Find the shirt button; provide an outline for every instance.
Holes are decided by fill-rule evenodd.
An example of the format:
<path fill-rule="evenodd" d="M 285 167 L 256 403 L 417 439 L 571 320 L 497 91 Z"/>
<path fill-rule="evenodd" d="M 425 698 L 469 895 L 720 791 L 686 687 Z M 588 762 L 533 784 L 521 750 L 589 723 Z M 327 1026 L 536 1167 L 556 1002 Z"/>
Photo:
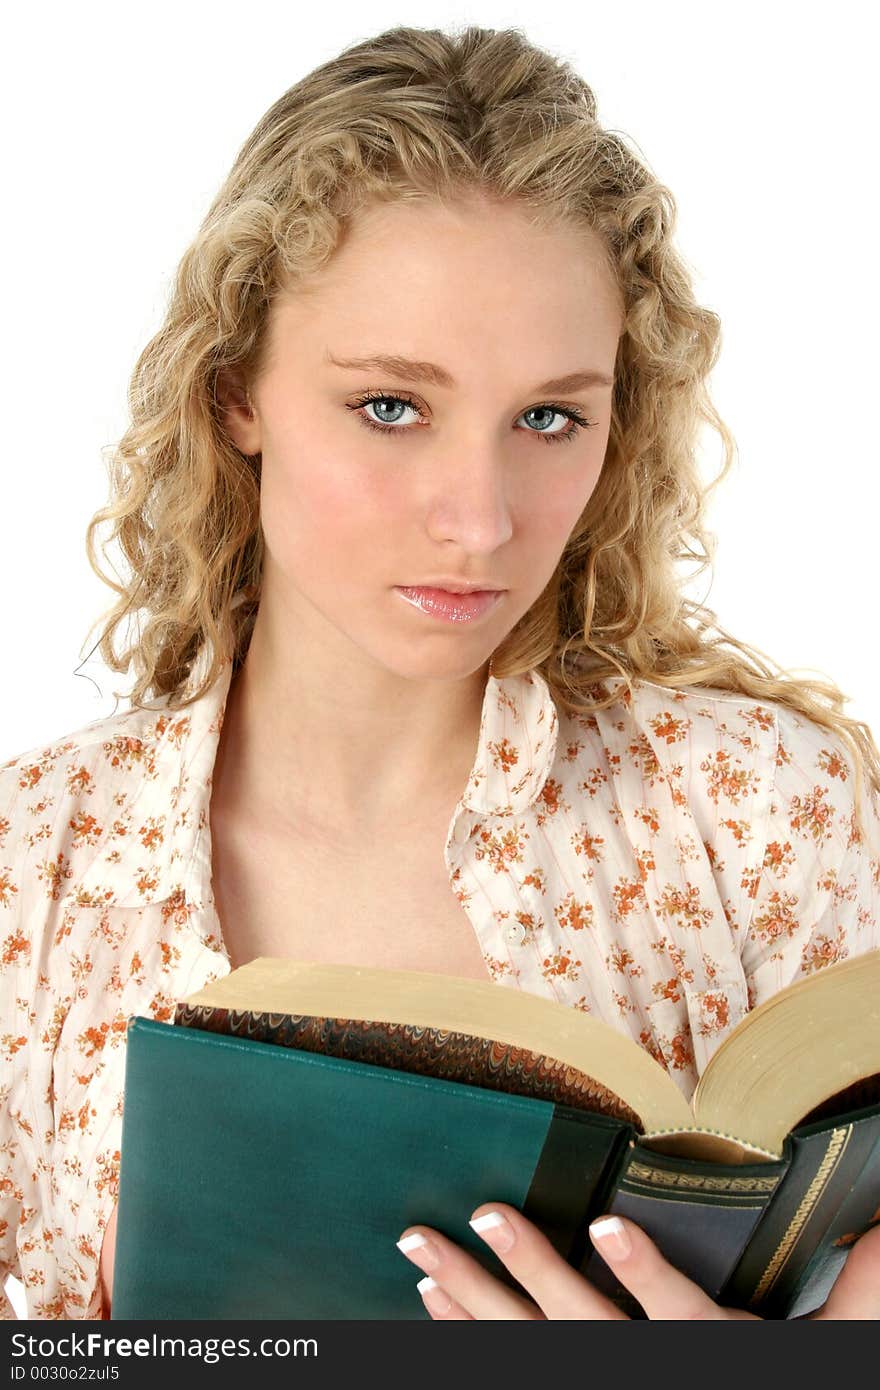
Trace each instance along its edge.
<path fill-rule="evenodd" d="M 506 926 L 504 934 L 506 939 L 509 943 L 518 945 L 522 943 L 525 935 L 525 930 L 521 923 L 515 922 Z"/>

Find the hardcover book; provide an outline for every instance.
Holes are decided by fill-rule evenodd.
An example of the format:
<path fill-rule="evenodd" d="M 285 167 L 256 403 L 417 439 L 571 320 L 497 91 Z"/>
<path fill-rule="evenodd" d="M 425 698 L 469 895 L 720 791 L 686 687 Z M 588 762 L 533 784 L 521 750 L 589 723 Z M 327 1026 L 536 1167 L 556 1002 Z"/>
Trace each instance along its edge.
<path fill-rule="evenodd" d="M 580 1011 L 516 989 L 458 977 L 259 957 L 178 1003 L 172 1024 L 135 1016 L 128 1026 L 112 1318 L 428 1319 L 415 1285 L 419 1273 L 395 1246 L 404 1227 L 432 1225 L 467 1250 L 503 1283 L 520 1287 L 467 1222 L 474 1207 L 492 1199 L 513 1205 L 540 1228 L 564 1258 L 633 1318 L 645 1315 L 591 1246 L 586 1227 L 598 1214 L 619 1213 L 638 1223 L 673 1263 L 720 1303 L 776 1319 L 803 1316 L 823 1304 L 855 1240 L 880 1218 L 880 950 L 822 968 L 755 1008 L 716 1049 L 689 1104 L 666 1070 L 628 1036 Z"/>

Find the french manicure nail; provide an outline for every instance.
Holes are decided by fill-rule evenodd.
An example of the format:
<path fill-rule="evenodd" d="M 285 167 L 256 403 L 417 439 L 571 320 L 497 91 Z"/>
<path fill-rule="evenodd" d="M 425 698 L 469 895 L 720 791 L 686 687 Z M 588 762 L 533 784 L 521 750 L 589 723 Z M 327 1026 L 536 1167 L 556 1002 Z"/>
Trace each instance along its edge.
<path fill-rule="evenodd" d="M 476 1232 L 482 1236 L 493 1249 L 502 1253 L 510 1249 L 514 1243 L 515 1233 L 510 1223 L 500 1212 L 492 1211 L 477 1218 L 469 1220 L 469 1224 Z"/>
<path fill-rule="evenodd" d="M 439 1256 L 435 1244 L 419 1233 L 414 1233 L 396 1242 L 397 1246 L 405 1255 L 422 1268 L 427 1270 L 436 1268 L 439 1263 Z"/>
<path fill-rule="evenodd" d="M 442 1288 L 441 1289 L 429 1275 L 417 1282 L 417 1288 L 431 1311 L 440 1314 L 448 1312 L 451 1307 L 451 1300 Z"/>
<path fill-rule="evenodd" d="M 589 1226 L 590 1235 L 599 1243 L 600 1253 L 610 1259 L 624 1259 L 631 1251 L 631 1242 L 623 1222 L 615 1216 L 608 1216 L 595 1221 Z"/>

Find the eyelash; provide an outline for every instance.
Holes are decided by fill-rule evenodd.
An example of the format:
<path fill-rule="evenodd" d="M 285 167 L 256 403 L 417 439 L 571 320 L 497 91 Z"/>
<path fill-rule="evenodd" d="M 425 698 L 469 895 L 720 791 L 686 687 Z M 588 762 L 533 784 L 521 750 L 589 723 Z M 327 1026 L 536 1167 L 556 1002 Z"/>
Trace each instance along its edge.
<path fill-rule="evenodd" d="M 357 419 L 368 428 L 387 435 L 404 435 L 410 432 L 410 428 L 402 428 L 396 425 L 384 425 L 365 415 L 362 409 L 369 403 L 379 401 L 397 402 L 409 406 L 424 420 L 424 414 L 415 401 L 408 396 L 377 391 L 370 391 L 351 404 L 347 404 L 348 409 L 358 412 Z M 547 402 L 527 408 L 531 410 L 550 410 L 563 415 L 571 421 L 571 429 L 547 435 L 536 431 L 526 431 L 533 433 L 545 443 L 553 443 L 563 441 L 573 441 L 580 430 L 596 426 L 598 421 L 587 419 L 573 408 L 561 406 L 551 402 Z"/>

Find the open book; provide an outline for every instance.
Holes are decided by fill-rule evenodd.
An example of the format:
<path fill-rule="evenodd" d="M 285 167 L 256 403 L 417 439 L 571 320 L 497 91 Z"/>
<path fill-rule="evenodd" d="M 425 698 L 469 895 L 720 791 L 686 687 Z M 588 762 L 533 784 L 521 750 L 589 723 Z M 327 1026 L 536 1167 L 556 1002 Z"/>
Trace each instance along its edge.
<path fill-rule="evenodd" d="M 417 972 L 391 971 L 259 957 L 187 998 L 177 1012 L 175 1022 L 279 1042 L 285 1027 L 271 1024 L 266 1016 L 347 1021 L 349 1050 L 368 1034 L 353 1023 L 398 1025 L 397 1030 L 381 1029 L 374 1038 L 373 1060 L 408 1070 L 407 1062 L 428 1061 L 421 1030 L 454 1035 L 437 1053 L 441 1062 L 458 1050 L 460 1079 L 484 1085 L 490 1077 L 479 1069 L 483 1049 L 462 1047 L 466 1039 L 507 1045 L 493 1050 L 495 1079 L 500 1082 L 504 1067 L 523 1094 L 536 1094 L 527 1077 L 539 1058 L 544 1064 L 537 1074 L 556 1078 L 569 1105 L 619 1115 L 622 1100 L 650 1148 L 731 1162 L 781 1156 L 786 1136 L 796 1124 L 823 1101 L 880 1072 L 880 950 L 826 968 L 785 989 L 748 1014 L 718 1047 L 699 1082 L 690 1106 L 667 1071 L 630 1037 L 582 1012 L 526 992 L 481 981 Z M 327 1051 L 326 1022 L 322 1047 L 313 1046 L 323 1029 L 302 1029 L 295 1046 Z M 345 1034 L 341 1029 L 335 1043 L 343 1056 Z M 228 1012 L 251 1015 L 232 1022 Z M 517 1049 L 533 1054 L 530 1058 L 515 1056 Z"/>
<path fill-rule="evenodd" d="M 163 1188 L 157 1143 L 176 1146 L 178 1170 L 199 1172 L 201 1265 L 219 1254 L 222 1202 L 203 1178 L 261 1194 L 267 1243 L 285 1210 L 292 1247 L 307 1257 L 279 1282 L 258 1281 L 262 1311 L 248 1311 L 231 1289 L 213 1289 L 210 1304 L 226 1312 L 192 1311 L 191 1316 L 412 1317 L 408 1279 L 389 1253 L 400 1229 L 416 1222 L 435 1226 L 472 1251 L 498 1278 L 511 1277 L 465 1224 L 473 1206 L 490 1199 L 509 1201 L 543 1229 L 567 1260 L 635 1317 L 641 1311 L 590 1245 L 585 1227 L 600 1212 L 618 1212 L 640 1223 L 669 1259 L 721 1302 L 771 1316 L 798 1316 L 822 1304 L 856 1237 L 877 1219 L 880 1206 L 880 950 L 815 972 L 755 1009 L 717 1048 L 689 1105 L 665 1069 L 633 1040 L 589 1015 L 510 987 L 440 975 L 259 957 L 178 1003 L 172 1025 L 135 1017 L 129 1025 L 113 1316 L 162 1316 L 160 1286 L 168 1281 L 167 1244 L 149 1227 Z M 296 1201 L 272 1164 L 255 1172 L 255 1138 L 273 1134 L 298 1185 Z M 212 1153 L 229 1160 L 229 1120 L 251 1129 L 230 1179 Z M 350 1265 L 352 1295 L 339 1293 L 338 1261 Z M 344 1253 L 326 1232 L 341 1220 L 349 1238 Z M 284 1314 L 264 1310 L 283 1286 Z M 156 1278 L 150 1285 L 150 1244 L 154 1247 Z"/>

